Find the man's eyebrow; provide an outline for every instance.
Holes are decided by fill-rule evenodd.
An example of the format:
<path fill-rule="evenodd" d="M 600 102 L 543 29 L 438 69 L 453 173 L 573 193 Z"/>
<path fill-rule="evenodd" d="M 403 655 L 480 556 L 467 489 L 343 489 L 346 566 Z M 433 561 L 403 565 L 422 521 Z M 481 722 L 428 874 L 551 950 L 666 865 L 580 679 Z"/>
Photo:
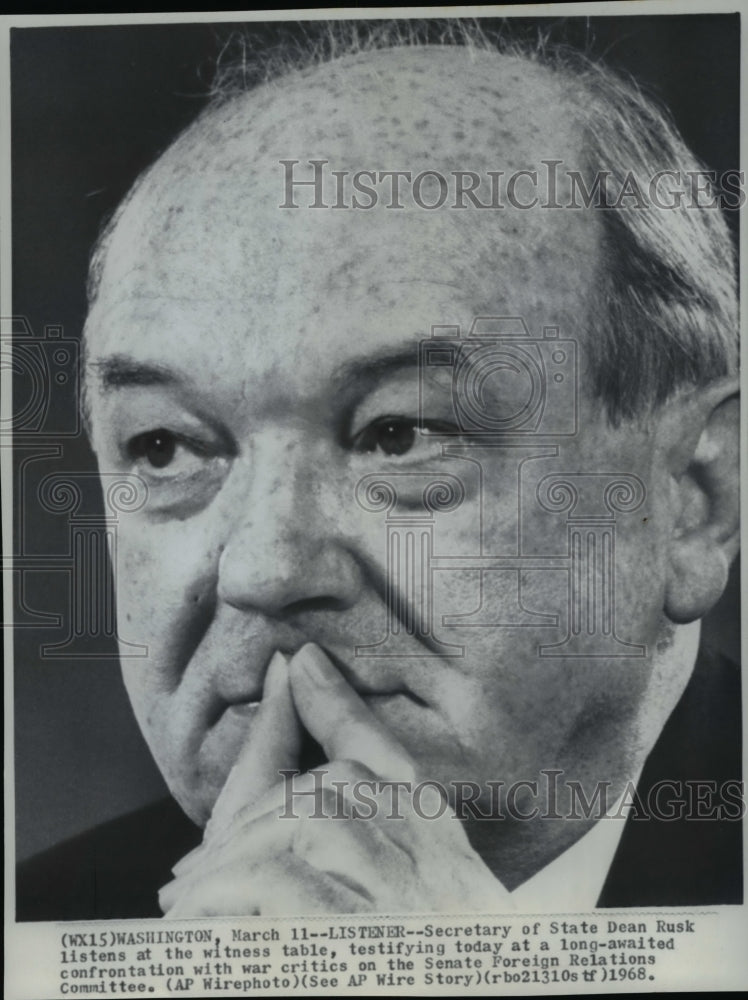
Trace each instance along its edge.
<path fill-rule="evenodd" d="M 115 355 L 102 359 L 88 362 L 87 367 L 94 372 L 103 388 L 119 388 L 133 386 L 175 385 L 183 382 L 182 378 L 171 368 L 154 363 L 144 363 L 126 355 Z"/>
<path fill-rule="evenodd" d="M 419 352 L 417 344 L 411 344 L 387 354 L 375 356 L 362 356 L 345 362 L 336 368 L 333 374 L 333 382 L 342 391 L 358 388 L 366 388 L 378 382 L 387 376 L 404 369 L 417 367 L 419 359 Z"/>
<path fill-rule="evenodd" d="M 86 367 L 93 372 L 103 389 L 137 386 L 177 385 L 184 382 L 183 376 L 170 367 L 151 362 L 142 362 L 128 355 L 113 355 L 102 359 L 89 361 Z M 388 375 L 406 369 L 417 367 L 419 356 L 418 345 L 411 344 L 385 355 L 360 357 L 351 359 L 338 366 L 332 374 L 332 382 L 341 392 L 365 389 L 376 384 Z"/>

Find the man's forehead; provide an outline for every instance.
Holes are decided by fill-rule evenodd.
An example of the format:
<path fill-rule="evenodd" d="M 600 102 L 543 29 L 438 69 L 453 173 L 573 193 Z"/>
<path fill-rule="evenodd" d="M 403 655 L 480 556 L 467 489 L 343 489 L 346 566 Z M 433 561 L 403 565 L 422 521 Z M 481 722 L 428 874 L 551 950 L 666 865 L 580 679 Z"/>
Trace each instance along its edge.
<path fill-rule="evenodd" d="M 563 84 L 549 69 L 518 57 L 451 46 L 424 46 L 375 51 L 352 56 L 287 76 L 234 97 L 205 114 L 171 146 L 149 174 L 132 204 L 147 232 L 170 228 L 173 216 L 190 207 L 199 212 L 235 213 L 240 203 L 256 212 L 265 209 L 262 225 L 284 225 L 276 210 L 286 198 L 284 161 L 294 161 L 293 177 L 309 181 L 313 160 L 324 160 L 325 199 L 335 201 L 333 171 L 352 176 L 407 171 L 412 177 L 425 170 L 451 177 L 473 173 L 483 178 L 479 201 L 490 204 L 495 186 L 520 170 L 542 171 L 549 160 L 564 161 L 564 175 L 578 164 L 581 145 L 571 102 L 565 100 Z M 382 179 L 376 210 L 390 207 Z M 528 232 L 536 220 L 526 219 L 521 226 Z M 298 191 L 311 196 L 309 185 Z"/>
<path fill-rule="evenodd" d="M 337 141 L 346 143 L 339 152 L 359 156 L 365 153 L 406 158 L 412 166 L 426 159 L 436 168 L 450 155 L 469 156 L 476 166 L 499 159 L 506 164 L 553 155 L 562 146 L 574 146 L 574 112 L 561 79 L 545 67 L 520 57 L 453 46 L 422 46 L 382 50 L 357 54 L 298 72 L 230 99 L 216 114 L 207 116 L 194 133 L 190 152 L 199 158 L 225 146 L 229 157 L 235 145 L 244 148 L 244 167 L 261 160 L 270 151 L 290 142 L 289 155 L 322 153 Z M 369 167 L 395 169 L 396 163 L 371 163 Z M 455 168 L 471 169 L 470 163 L 453 164 Z"/>
<path fill-rule="evenodd" d="M 456 290 L 480 312 L 528 313 L 527 322 L 563 322 L 571 313 L 578 323 L 580 307 L 579 284 L 569 277 L 581 271 L 588 286 L 597 244 L 589 213 L 503 210 L 388 210 L 384 197 L 372 212 L 279 208 L 285 196 L 281 158 L 294 159 L 298 177 L 310 179 L 310 159 L 325 157 L 329 171 L 479 171 L 488 185 L 488 173 L 540 167 L 542 158 L 573 158 L 574 141 L 564 139 L 550 95 L 559 95 L 548 70 L 522 60 L 490 53 L 433 47 L 380 51 L 343 59 L 286 78 L 231 100 L 206 115 L 173 145 L 151 172 L 124 213 L 110 242 L 97 310 L 109 310 L 128 297 L 251 301 L 281 322 L 284 304 L 304 294 L 306 312 L 314 314 L 316 299 L 347 312 L 363 299 L 380 309 L 389 297 L 404 303 L 401 285 L 427 282 Z M 453 319 L 440 314 L 424 316 L 419 328 Z M 299 190 L 298 203 L 307 206 L 313 197 L 306 188 Z"/>

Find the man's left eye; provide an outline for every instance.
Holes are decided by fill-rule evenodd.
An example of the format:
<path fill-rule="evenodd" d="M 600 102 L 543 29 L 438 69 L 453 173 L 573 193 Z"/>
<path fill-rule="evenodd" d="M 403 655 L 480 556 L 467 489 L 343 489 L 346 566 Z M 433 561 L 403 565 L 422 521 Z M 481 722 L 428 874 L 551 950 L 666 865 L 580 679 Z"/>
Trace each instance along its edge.
<path fill-rule="evenodd" d="M 402 456 L 410 452 L 418 443 L 424 432 L 437 434 L 454 433 L 454 428 L 447 423 L 438 421 L 420 422 L 412 418 L 396 416 L 386 416 L 373 421 L 352 438 L 352 447 L 356 452 L 369 454 L 378 452 L 388 457 Z"/>

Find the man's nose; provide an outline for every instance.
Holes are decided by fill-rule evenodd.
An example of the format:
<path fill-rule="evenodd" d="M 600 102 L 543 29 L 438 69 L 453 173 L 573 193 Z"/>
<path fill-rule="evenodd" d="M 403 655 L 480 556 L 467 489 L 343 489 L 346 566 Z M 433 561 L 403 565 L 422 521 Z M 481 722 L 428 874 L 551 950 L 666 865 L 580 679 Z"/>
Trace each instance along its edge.
<path fill-rule="evenodd" d="M 240 609 L 255 609 L 273 617 L 282 617 L 314 610 L 343 610 L 355 604 L 361 587 L 361 574 L 357 560 L 342 532 L 337 512 L 345 497 L 333 497 L 330 480 L 325 478 L 326 464 L 313 447 L 302 441 L 282 443 L 272 439 L 254 447 L 251 463 L 235 501 L 237 508 L 219 563 L 218 598 Z"/>

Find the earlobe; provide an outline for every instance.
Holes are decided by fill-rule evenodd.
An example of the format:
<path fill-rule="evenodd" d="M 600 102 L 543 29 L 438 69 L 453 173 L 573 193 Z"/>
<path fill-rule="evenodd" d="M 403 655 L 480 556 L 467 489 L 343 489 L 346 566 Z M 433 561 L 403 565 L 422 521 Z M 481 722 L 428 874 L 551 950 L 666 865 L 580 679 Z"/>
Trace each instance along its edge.
<path fill-rule="evenodd" d="M 677 513 L 671 530 L 664 611 L 673 622 L 686 623 L 703 617 L 720 598 L 727 583 L 730 565 L 739 548 L 739 405 L 737 387 L 735 380 L 725 380 L 693 395 L 689 400 L 675 406 L 676 425 L 680 424 L 680 447 L 672 449 L 671 454 L 677 456 L 672 470 L 673 504 Z"/>
<path fill-rule="evenodd" d="M 665 613 L 673 623 L 685 624 L 703 617 L 721 597 L 727 583 L 730 563 L 721 551 L 710 544 L 696 539 L 680 540 L 671 551 L 665 595 Z"/>

